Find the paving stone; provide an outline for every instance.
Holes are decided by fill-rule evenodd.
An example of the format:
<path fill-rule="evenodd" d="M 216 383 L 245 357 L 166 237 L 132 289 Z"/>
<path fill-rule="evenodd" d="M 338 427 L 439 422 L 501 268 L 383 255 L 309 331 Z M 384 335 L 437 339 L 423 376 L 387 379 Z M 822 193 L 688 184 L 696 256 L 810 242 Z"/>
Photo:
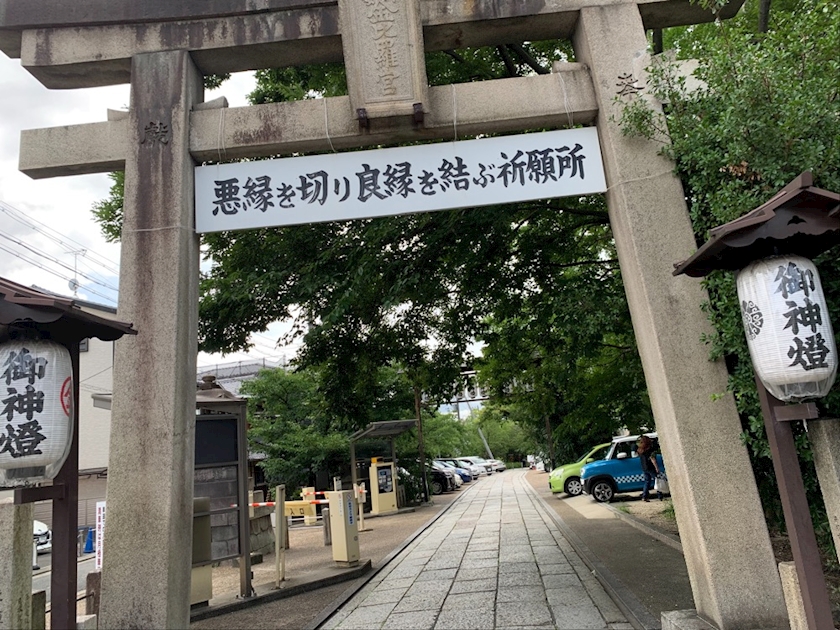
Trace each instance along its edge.
<path fill-rule="evenodd" d="M 461 610 L 474 609 L 491 610 L 494 608 L 496 595 L 494 591 L 485 591 L 481 592 L 463 593 L 454 594 L 450 593 L 444 601 L 443 610 Z"/>
<path fill-rule="evenodd" d="M 449 591 L 452 584 L 452 580 L 440 580 L 436 581 L 429 581 L 415 582 L 408 590 L 406 594 L 408 596 L 432 596 L 440 594 L 444 596 Z"/>
<path fill-rule="evenodd" d="M 551 613 L 548 606 L 544 603 L 532 602 L 511 602 L 507 603 L 497 602 L 496 613 L 496 626 L 516 626 L 520 627 L 524 626 L 551 627 L 552 623 Z"/>
<path fill-rule="evenodd" d="M 382 627 L 386 629 L 403 630 L 432 630 L 435 626 L 437 615 L 437 610 L 429 610 L 425 611 L 409 612 L 398 614 L 394 614 L 390 616 Z"/>
<path fill-rule="evenodd" d="M 461 568 L 477 568 L 493 569 L 495 570 L 498 565 L 498 560 L 495 558 L 477 558 L 468 560 L 466 559 L 462 560 L 461 564 Z"/>
<path fill-rule="evenodd" d="M 495 592 L 497 587 L 497 582 L 494 576 L 493 578 L 489 578 L 476 580 L 456 580 L 453 584 L 449 592 L 451 594 L 480 592 L 485 591 L 491 591 Z"/>
<path fill-rule="evenodd" d="M 485 550 L 469 550 L 463 555 L 463 560 L 470 560 L 482 558 L 497 558 L 498 556 L 497 550 L 493 549 L 489 549 Z"/>
<path fill-rule="evenodd" d="M 546 574 L 542 576 L 542 578 L 546 589 L 555 588 L 565 588 L 567 587 L 576 588 L 583 592 L 583 586 L 576 574 Z"/>
<path fill-rule="evenodd" d="M 530 586 L 508 586 L 504 587 L 500 586 L 497 590 L 497 602 L 515 602 L 528 603 L 533 602 L 540 603 L 545 602 L 545 593 L 542 588 Z"/>
<path fill-rule="evenodd" d="M 454 568 L 438 569 L 427 568 L 416 577 L 415 583 L 433 580 L 445 580 L 450 581 L 455 577 L 458 570 L 456 564 Z"/>
<path fill-rule="evenodd" d="M 542 580 L 540 574 L 535 570 L 528 572 L 506 573 L 500 573 L 498 580 L 499 586 L 533 586 L 542 587 Z"/>
<path fill-rule="evenodd" d="M 567 562 L 555 564 L 544 564 L 537 562 L 540 573 L 545 576 L 547 575 L 566 574 L 576 574 L 575 570 L 570 563 Z"/>
<path fill-rule="evenodd" d="M 361 602 L 360 606 L 369 606 L 390 603 L 398 603 L 405 594 L 409 587 L 403 588 L 388 588 L 375 590 L 371 593 Z"/>
<path fill-rule="evenodd" d="M 493 610 L 479 610 L 475 609 L 461 610 L 450 610 L 444 609 L 437 618 L 437 622 L 435 626 L 435 630 L 485 630 L 494 626 L 495 614 Z"/>
<path fill-rule="evenodd" d="M 497 567 L 485 568 L 464 568 L 463 564 L 456 575 L 456 580 L 464 580 L 495 579 L 497 575 Z"/>
<path fill-rule="evenodd" d="M 593 604 L 588 606 L 551 606 L 551 610 L 554 617 L 554 627 L 560 630 L 578 630 L 601 629 L 607 628 L 607 624 L 597 609 Z"/>
<path fill-rule="evenodd" d="M 547 601 L 550 606 L 574 606 L 581 603 L 582 598 L 588 601 L 588 596 L 579 588 L 565 587 L 563 588 L 547 588 L 545 591 Z"/>
<path fill-rule="evenodd" d="M 534 573 L 538 572 L 538 568 L 535 562 L 531 561 L 529 562 L 500 562 L 499 567 L 499 574 L 501 575 L 505 574 L 524 573 Z"/>
<path fill-rule="evenodd" d="M 425 595 L 403 596 L 393 609 L 393 613 L 400 613 L 420 611 L 439 610 L 445 599 L 447 593 L 438 593 Z"/>
<path fill-rule="evenodd" d="M 381 625 L 388 617 L 391 612 L 395 607 L 395 603 L 389 603 L 376 606 L 368 606 L 360 607 L 353 611 L 342 621 L 338 624 L 337 628 L 360 629 L 367 629 Z"/>

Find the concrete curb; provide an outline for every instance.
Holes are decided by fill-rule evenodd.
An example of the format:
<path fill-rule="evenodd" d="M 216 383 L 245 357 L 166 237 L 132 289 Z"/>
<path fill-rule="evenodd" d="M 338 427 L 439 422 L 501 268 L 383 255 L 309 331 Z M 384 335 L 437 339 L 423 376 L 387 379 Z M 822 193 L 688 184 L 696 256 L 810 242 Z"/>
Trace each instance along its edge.
<path fill-rule="evenodd" d="M 625 616 L 630 624 L 637 630 L 659 630 L 661 626 L 659 620 L 652 616 L 638 598 L 624 584 L 619 578 L 608 569 L 563 520 L 558 514 L 547 505 L 545 500 L 536 491 L 527 480 L 523 482 L 526 490 L 540 507 L 554 523 L 572 547 Z"/>
<path fill-rule="evenodd" d="M 358 566 L 348 570 L 343 573 L 281 589 L 272 588 L 263 593 L 255 595 L 249 598 L 240 598 L 228 603 L 199 608 L 191 611 L 190 622 L 197 621 L 237 611 L 253 606 L 290 597 L 321 588 L 360 578 L 372 570 L 372 561 L 368 559 Z"/>
<path fill-rule="evenodd" d="M 395 549 L 383 559 L 373 571 L 358 580 L 321 611 L 315 619 L 305 626 L 303 630 L 315 630 L 324 623 L 342 606 L 381 571 L 384 567 L 406 549 L 414 540 L 447 512 L 469 492 L 475 486 L 470 486 L 466 491 L 462 489 L 456 499 L 431 518 L 407 538 Z"/>
<path fill-rule="evenodd" d="M 683 553 L 681 542 L 679 538 L 667 532 L 645 522 L 608 504 L 603 505 L 610 510 L 620 519 L 650 536 L 680 552 Z"/>

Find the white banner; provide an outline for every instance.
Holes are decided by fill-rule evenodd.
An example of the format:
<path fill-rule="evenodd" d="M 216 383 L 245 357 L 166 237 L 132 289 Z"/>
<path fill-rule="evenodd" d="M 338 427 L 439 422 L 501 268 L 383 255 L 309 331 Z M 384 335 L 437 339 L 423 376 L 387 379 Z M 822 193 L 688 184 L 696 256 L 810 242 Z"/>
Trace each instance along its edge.
<path fill-rule="evenodd" d="M 424 145 L 195 167 L 196 231 L 200 233 L 384 216 L 457 208 L 465 208 L 530 200 L 606 192 L 606 186 L 596 127 L 453 142 L 442 142 Z"/>
<path fill-rule="evenodd" d="M 101 571 L 103 558 L 103 548 L 106 510 L 106 501 L 96 501 L 95 530 L 95 570 Z"/>

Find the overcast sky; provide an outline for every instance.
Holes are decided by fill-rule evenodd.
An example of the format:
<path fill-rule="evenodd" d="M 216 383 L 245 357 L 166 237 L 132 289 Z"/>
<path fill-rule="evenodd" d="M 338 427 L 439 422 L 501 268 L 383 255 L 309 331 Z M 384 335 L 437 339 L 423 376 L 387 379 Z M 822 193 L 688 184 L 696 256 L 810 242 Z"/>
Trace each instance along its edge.
<path fill-rule="evenodd" d="M 0 276 L 26 286 L 36 286 L 69 296 L 74 294 L 71 282 L 78 281 L 77 296 L 81 299 L 116 307 L 118 283 L 119 245 L 105 242 L 91 213 L 93 204 L 107 197 L 111 182 L 106 174 L 86 175 L 34 180 L 18 171 L 20 130 L 105 121 L 107 109 L 127 109 L 129 100 L 129 85 L 77 90 L 48 90 L 20 66 L 19 60 L 11 60 L 0 52 Z M 253 337 L 255 349 L 246 355 L 199 355 L 199 366 L 257 358 L 276 360 L 291 358 L 291 351 L 273 346 L 281 327 L 273 326 L 270 331 Z M 206 101 L 221 95 L 226 96 L 231 106 L 245 106 L 245 95 L 254 87 L 251 73 L 243 73 L 235 76 L 216 91 L 206 93 Z"/>

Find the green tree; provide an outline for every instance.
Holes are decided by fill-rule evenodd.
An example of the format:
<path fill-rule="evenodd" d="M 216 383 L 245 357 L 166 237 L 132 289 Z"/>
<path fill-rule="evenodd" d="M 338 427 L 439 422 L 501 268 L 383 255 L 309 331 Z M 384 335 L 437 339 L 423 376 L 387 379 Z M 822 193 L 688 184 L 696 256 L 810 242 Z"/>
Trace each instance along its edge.
<path fill-rule="evenodd" d="M 346 433 L 336 430 L 325 410 L 324 401 L 318 390 L 317 374 L 310 372 L 288 372 L 282 369 L 262 370 L 255 379 L 243 383 L 241 393 L 248 398 L 249 445 L 252 451 L 265 454 L 267 458 L 260 463 L 269 485 L 285 484 L 290 490 L 310 484 L 315 471 L 328 471 L 332 477 L 349 468 L 349 445 Z"/>

